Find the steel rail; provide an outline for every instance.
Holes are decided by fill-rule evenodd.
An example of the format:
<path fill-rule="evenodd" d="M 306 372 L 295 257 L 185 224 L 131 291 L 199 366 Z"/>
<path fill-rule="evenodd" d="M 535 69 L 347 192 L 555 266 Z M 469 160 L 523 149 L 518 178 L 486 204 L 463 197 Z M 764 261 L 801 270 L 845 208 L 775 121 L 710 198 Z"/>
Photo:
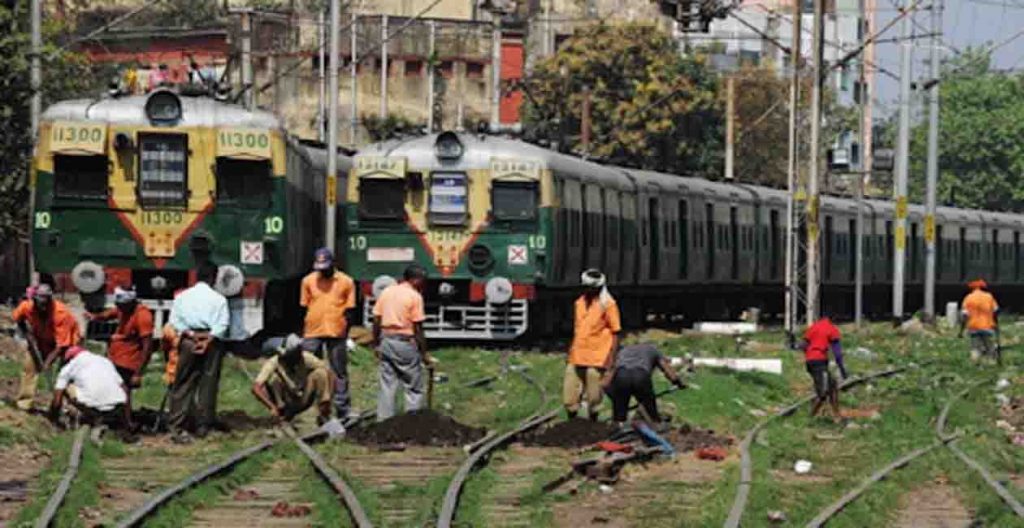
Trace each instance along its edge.
<path fill-rule="evenodd" d="M 330 485 L 341 498 L 345 505 L 351 519 L 355 526 L 359 528 L 372 528 L 372 524 L 351 487 L 343 479 L 307 442 L 322 437 L 323 433 L 300 437 L 289 427 L 284 429 L 286 433 L 300 450 L 309 460 L 317 471 Z"/>
<path fill-rule="evenodd" d="M 88 436 L 90 426 L 85 426 L 78 429 L 75 435 L 71 451 L 68 460 L 68 465 L 57 488 L 50 497 L 43 511 L 35 523 L 35 528 L 46 528 L 50 526 L 68 492 L 80 466 L 85 440 Z"/>
<path fill-rule="evenodd" d="M 734 501 L 724 525 L 725 528 L 738 528 L 743 517 L 753 480 L 753 472 L 750 447 L 759 432 L 776 419 L 791 415 L 797 410 L 814 399 L 813 394 L 801 398 L 755 425 L 744 437 L 740 444 L 741 464 L 741 475 L 734 498 Z M 898 367 L 893 367 L 863 376 L 848 379 L 839 385 L 839 390 L 846 390 L 855 386 L 872 380 L 891 376 L 913 368 L 919 368 L 933 361 L 918 363 L 912 363 Z"/>

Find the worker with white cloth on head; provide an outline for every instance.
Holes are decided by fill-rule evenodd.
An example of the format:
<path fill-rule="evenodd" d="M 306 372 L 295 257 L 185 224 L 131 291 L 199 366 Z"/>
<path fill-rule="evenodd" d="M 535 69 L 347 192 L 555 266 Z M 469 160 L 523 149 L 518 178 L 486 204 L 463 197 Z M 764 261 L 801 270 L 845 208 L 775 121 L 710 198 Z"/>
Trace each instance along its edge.
<path fill-rule="evenodd" d="M 608 291 L 605 275 L 596 269 L 588 269 L 580 276 L 584 292 L 575 302 L 574 313 L 574 333 L 563 381 L 563 403 L 570 419 L 578 414 L 582 401 L 586 401 L 589 418 L 596 421 L 603 395 L 602 384 L 612 371 L 609 363 L 612 357 L 611 352 L 618 348 L 618 335 L 621 330 L 621 319 L 619 309 L 615 300 Z"/>
<path fill-rule="evenodd" d="M 123 380 L 110 360 L 76 345 L 68 348 L 64 354 L 65 364 L 59 372 L 50 409 L 51 419 L 56 420 L 63 409 L 66 395 L 68 402 L 72 404 L 87 421 L 97 422 L 107 415 L 122 409 L 124 424 L 130 424 L 130 409 L 126 404 L 128 400 Z"/>

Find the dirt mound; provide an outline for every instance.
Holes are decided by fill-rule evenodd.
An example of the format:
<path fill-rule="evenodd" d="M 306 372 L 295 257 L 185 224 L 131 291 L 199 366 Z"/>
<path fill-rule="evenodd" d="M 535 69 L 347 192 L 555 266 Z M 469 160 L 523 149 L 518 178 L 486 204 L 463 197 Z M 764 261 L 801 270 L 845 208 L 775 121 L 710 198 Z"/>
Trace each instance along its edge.
<path fill-rule="evenodd" d="M 381 446 L 391 444 L 403 444 L 433 446 L 459 446 L 471 443 L 483 437 L 487 431 L 481 428 L 474 428 L 460 423 L 450 417 L 431 410 L 423 410 L 393 417 L 378 423 L 351 430 L 347 433 L 348 438 L 365 445 Z"/>
<path fill-rule="evenodd" d="M 581 418 L 573 418 L 542 429 L 523 438 L 523 444 L 550 447 L 583 447 L 603 440 L 607 440 L 618 431 L 617 427 L 608 423 L 596 422 Z"/>
<path fill-rule="evenodd" d="M 726 446 L 731 445 L 735 442 L 731 437 L 715 435 L 715 430 L 694 428 L 686 423 L 677 429 L 673 429 L 663 436 L 680 452 L 688 452 L 707 447 Z"/>

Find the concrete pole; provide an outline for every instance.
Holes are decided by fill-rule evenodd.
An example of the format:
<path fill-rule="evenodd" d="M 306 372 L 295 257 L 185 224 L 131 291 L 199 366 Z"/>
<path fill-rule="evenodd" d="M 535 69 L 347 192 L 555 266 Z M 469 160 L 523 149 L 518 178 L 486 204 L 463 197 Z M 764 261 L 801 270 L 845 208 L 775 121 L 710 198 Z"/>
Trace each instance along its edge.
<path fill-rule="evenodd" d="M 252 27 L 251 12 L 247 10 L 240 11 L 241 29 L 241 44 L 242 48 L 241 71 L 242 90 L 244 90 L 243 105 L 246 109 L 253 109 L 255 100 L 255 88 L 253 84 L 252 41 Z"/>
<path fill-rule="evenodd" d="M 895 165 L 894 199 L 895 205 L 894 240 L 893 305 L 893 320 L 901 320 L 904 314 L 904 283 L 906 243 L 907 193 L 907 182 L 909 159 L 909 136 L 912 63 L 912 44 L 910 40 L 911 22 L 911 15 L 907 15 L 901 20 L 900 47 L 901 68 L 900 73 L 899 123 Z M 904 9 L 910 8 L 910 0 L 905 0 Z"/>
<path fill-rule="evenodd" d="M 735 79 L 733 75 L 729 75 L 726 79 L 726 134 L 725 147 L 724 180 L 734 180 L 734 174 L 735 112 Z"/>
<path fill-rule="evenodd" d="M 820 272 L 819 217 L 819 171 L 820 133 L 822 113 L 823 69 L 824 0 L 814 0 L 813 49 L 813 76 L 811 110 L 810 153 L 808 177 L 808 200 L 806 206 L 807 246 L 806 297 L 806 323 L 810 325 L 819 318 L 820 292 L 819 276 Z"/>
<path fill-rule="evenodd" d="M 327 247 L 334 251 L 336 247 L 336 216 L 337 182 L 338 115 L 338 99 L 339 83 L 338 75 L 339 53 L 340 11 L 339 0 L 330 0 L 330 50 L 328 82 L 329 101 L 328 108 L 328 130 L 326 192 L 326 225 L 325 234 Z"/>
<path fill-rule="evenodd" d="M 939 35 L 942 30 L 942 0 L 937 0 L 932 4 L 931 17 L 932 33 L 930 55 L 931 75 L 929 93 L 929 119 L 926 188 L 926 211 L 924 232 L 925 238 L 925 285 L 924 312 L 927 321 L 933 321 L 935 317 L 936 242 L 935 214 L 936 210 L 936 190 L 938 174 L 939 84 L 940 68 Z"/>
<path fill-rule="evenodd" d="M 381 94 L 379 115 L 381 119 L 385 119 L 388 114 L 388 72 L 389 68 L 388 59 L 388 15 L 381 15 L 381 67 L 380 90 Z"/>
<path fill-rule="evenodd" d="M 318 71 L 319 91 L 318 105 L 317 124 L 318 139 L 322 142 L 326 139 L 324 120 L 326 116 L 326 66 L 325 62 L 326 56 L 325 41 L 326 33 L 324 13 L 322 9 L 318 14 L 318 40 L 317 44 L 319 56 L 319 67 Z"/>
<path fill-rule="evenodd" d="M 790 65 L 788 158 L 787 169 L 787 209 L 785 277 L 785 310 L 784 323 L 786 332 L 792 335 L 795 331 L 797 316 L 796 271 L 797 247 L 796 243 L 797 231 L 796 204 L 798 160 L 798 129 L 799 95 L 799 72 L 801 60 L 800 48 L 802 25 L 801 2 L 794 0 L 792 8 L 792 27 Z"/>
<path fill-rule="evenodd" d="M 30 8 L 31 44 L 30 75 L 30 85 L 32 93 L 30 101 L 30 124 L 33 146 L 37 145 L 40 119 L 42 109 L 41 88 L 42 73 L 41 68 L 41 50 L 42 46 L 41 31 L 41 0 L 32 0 Z M 29 280 L 32 285 L 36 283 L 32 240 L 35 226 L 34 221 L 35 216 L 33 175 L 29 174 L 26 183 L 29 191 L 28 222 L 28 250 Z M 29 167 L 30 172 L 33 168 L 34 162 Z M 33 157 L 35 154 L 35 148 L 33 148 Z"/>
<path fill-rule="evenodd" d="M 350 143 L 353 147 L 357 144 L 359 116 L 358 115 L 358 56 L 357 52 L 358 36 L 358 17 L 353 6 L 351 14 L 350 28 L 350 51 L 351 55 L 350 60 L 350 89 L 351 93 L 350 108 Z"/>
<path fill-rule="evenodd" d="M 496 11 L 492 11 L 493 22 L 492 33 L 492 93 L 490 127 L 492 131 L 497 132 L 500 127 L 501 78 L 501 68 L 502 62 L 501 51 L 502 39 L 501 14 Z"/>
<path fill-rule="evenodd" d="M 434 65 L 436 50 L 436 21 L 431 19 L 428 23 L 429 29 L 429 61 L 427 67 L 428 95 L 428 133 L 433 133 L 435 129 L 435 115 L 434 108 L 436 97 L 436 81 L 435 77 L 436 73 L 435 64 Z"/>
<path fill-rule="evenodd" d="M 864 197 L 865 177 L 865 173 L 857 173 L 857 180 L 856 199 L 857 205 L 855 253 L 855 324 L 859 329 L 862 325 L 863 313 L 863 264 L 864 260 L 863 249 L 865 232 L 864 223 Z"/>
<path fill-rule="evenodd" d="M 867 184 L 871 182 L 873 167 L 873 101 L 875 72 L 871 69 L 864 66 L 868 64 L 875 64 L 876 43 L 872 42 L 865 47 L 861 63 L 863 72 L 862 95 L 864 101 L 862 109 L 863 143 L 862 150 L 864 162 L 863 167 Z M 865 5 L 865 21 L 864 36 L 873 35 L 875 31 L 875 14 L 876 0 L 863 0 Z"/>
<path fill-rule="evenodd" d="M 863 246 L 865 230 L 864 225 L 864 194 L 865 180 L 869 175 L 870 160 L 866 144 L 870 139 L 869 129 L 871 124 L 868 118 L 868 109 L 869 101 L 866 96 L 866 62 L 862 56 L 859 62 L 858 82 L 860 99 L 858 103 L 861 111 L 860 128 L 860 162 L 858 166 L 861 171 L 856 174 L 857 180 L 856 195 L 857 211 L 855 241 L 855 292 L 854 306 L 855 324 L 857 328 L 861 328 L 863 316 Z M 866 9 L 866 0 L 860 0 L 859 4 L 860 16 L 859 23 L 861 44 L 869 34 Z"/>

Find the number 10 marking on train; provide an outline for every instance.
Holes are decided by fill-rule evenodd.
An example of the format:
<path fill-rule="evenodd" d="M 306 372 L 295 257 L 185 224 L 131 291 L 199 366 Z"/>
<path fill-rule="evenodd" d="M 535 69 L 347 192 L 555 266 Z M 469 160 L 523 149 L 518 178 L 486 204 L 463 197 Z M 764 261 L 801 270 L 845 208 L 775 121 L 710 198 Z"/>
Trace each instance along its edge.
<path fill-rule="evenodd" d="M 274 216 L 265 218 L 265 233 L 270 234 L 280 234 L 283 230 L 283 219 L 278 216 Z"/>

